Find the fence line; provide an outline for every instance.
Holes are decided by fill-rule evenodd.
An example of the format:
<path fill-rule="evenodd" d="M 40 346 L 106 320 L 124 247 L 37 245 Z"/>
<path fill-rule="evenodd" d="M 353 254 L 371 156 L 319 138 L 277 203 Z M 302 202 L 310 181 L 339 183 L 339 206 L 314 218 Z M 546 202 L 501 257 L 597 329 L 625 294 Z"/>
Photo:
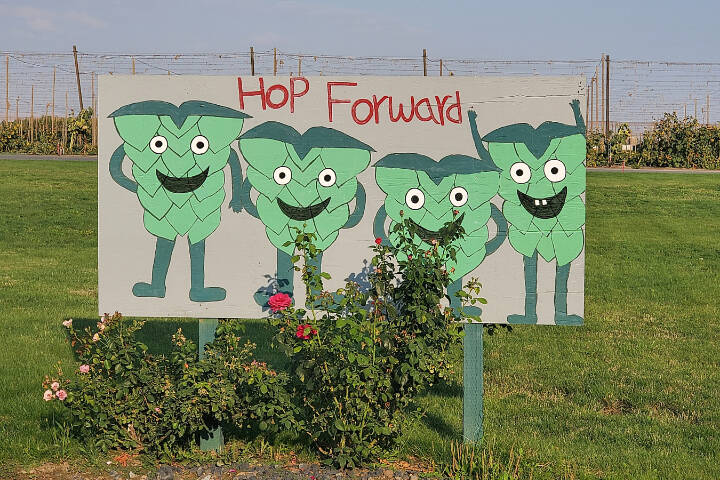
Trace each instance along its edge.
<path fill-rule="evenodd" d="M 78 70 L 76 75 L 74 52 L 56 53 L 5 51 L 0 54 L 5 56 L 5 81 L 6 103 L 5 115 L 8 120 L 61 110 L 56 102 L 65 94 L 68 98 L 68 115 L 73 116 L 79 112 L 79 86 L 83 96 L 94 108 L 97 95 L 97 75 L 107 74 L 222 75 L 297 75 L 403 75 L 458 76 L 477 75 L 503 76 L 538 75 L 584 75 L 588 85 L 588 125 L 595 130 L 604 130 L 605 102 L 605 63 L 600 58 L 572 60 L 524 60 L 437 58 L 419 53 L 417 57 L 316 55 L 312 54 L 250 49 L 246 52 L 208 53 L 121 53 L 77 51 Z M 666 112 L 676 112 L 681 116 L 694 116 L 702 123 L 709 123 L 720 116 L 711 114 L 720 99 L 720 62 L 671 62 L 613 59 L 610 64 L 609 106 L 611 127 L 620 123 L 627 123 L 641 132 Z M 51 121 L 51 129 L 59 128 L 60 122 Z"/>

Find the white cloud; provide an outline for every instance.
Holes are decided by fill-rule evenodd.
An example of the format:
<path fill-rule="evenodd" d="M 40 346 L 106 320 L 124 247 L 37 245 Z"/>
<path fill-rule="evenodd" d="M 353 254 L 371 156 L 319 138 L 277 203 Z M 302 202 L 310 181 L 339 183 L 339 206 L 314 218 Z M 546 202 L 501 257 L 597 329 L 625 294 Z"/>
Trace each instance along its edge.
<path fill-rule="evenodd" d="M 54 32 L 68 27 L 68 25 L 75 27 L 86 27 L 97 29 L 106 27 L 107 23 L 102 20 L 80 11 L 56 11 L 46 8 L 41 8 L 29 6 L 14 6 L 6 4 L 0 4 L 0 15 L 21 20 L 30 29 L 37 32 Z"/>

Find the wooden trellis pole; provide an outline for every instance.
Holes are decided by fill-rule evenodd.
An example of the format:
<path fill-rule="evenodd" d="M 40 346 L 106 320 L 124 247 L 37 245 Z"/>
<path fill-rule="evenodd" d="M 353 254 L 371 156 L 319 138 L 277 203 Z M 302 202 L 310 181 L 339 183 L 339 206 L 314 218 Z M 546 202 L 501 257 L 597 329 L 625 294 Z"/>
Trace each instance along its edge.
<path fill-rule="evenodd" d="M 77 56 L 77 49 L 75 45 L 73 45 L 73 50 L 75 67 L 77 87 L 78 91 L 79 103 L 80 111 L 84 110 L 83 109 L 83 103 L 79 73 L 79 68 Z"/>
<path fill-rule="evenodd" d="M 255 74 L 255 62 L 254 51 L 254 47 L 251 46 L 250 49 L 250 57 L 251 75 L 254 76 Z"/>
<path fill-rule="evenodd" d="M 9 120 L 9 110 L 10 106 L 9 97 L 9 55 L 6 55 L 6 110 L 5 121 L 8 122 Z"/>
<path fill-rule="evenodd" d="M 52 116 L 51 121 L 51 129 L 53 137 L 55 134 L 55 98 L 56 76 L 56 68 L 54 65 L 53 69 L 53 73 L 52 94 L 52 108 L 51 112 Z"/>

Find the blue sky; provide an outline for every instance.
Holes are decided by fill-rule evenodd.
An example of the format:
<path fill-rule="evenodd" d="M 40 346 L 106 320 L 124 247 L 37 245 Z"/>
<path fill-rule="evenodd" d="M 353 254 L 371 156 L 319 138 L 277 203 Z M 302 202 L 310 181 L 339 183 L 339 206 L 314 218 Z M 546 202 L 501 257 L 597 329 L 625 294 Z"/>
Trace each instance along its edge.
<path fill-rule="evenodd" d="M 657 2 L 607 1 L 500 1 L 491 3 L 478 1 L 369 0 L 350 2 L 319 0 L 229 0 L 189 1 L 81 0 L 8 2 L 0 0 L 0 26 L 3 50 L 45 52 L 69 51 L 75 43 L 81 51 L 137 53 L 156 52 L 246 52 L 252 44 L 258 51 L 275 47 L 284 52 L 347 55 L 417 56 L 425 47 L 433 58 L 528 59 L 579 59 L 598 58 L 603 51 L 616 59 L 634 59 L 688 61 L 720 61 L 719 5 L 712 1 Z"/>

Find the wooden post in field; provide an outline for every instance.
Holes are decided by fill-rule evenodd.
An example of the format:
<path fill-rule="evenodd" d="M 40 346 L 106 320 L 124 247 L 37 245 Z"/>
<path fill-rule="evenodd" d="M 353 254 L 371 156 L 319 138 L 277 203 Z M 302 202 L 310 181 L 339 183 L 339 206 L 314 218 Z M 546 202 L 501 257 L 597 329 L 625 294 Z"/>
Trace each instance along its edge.
<path fill-rule="evenodd" d="M 63 152 L 67 145 L 68 125 L 68 91 L 66 91 L 65 100 L 65 117 L 63 133 Z"/>
<path fill-rule="evenodd" d="M 6 55 L 6 112 L 5 121 L 8 122 L 9 120 L 9 110 L 10 106 L 9 97 L 9 55 Z"/>
<path fill-rule="evenodd" d="M 204 350 L 206 344 L 212 342 L 215 338 L 215 334 L 218 323 L 218 319 L 199 319 L 198 340 L 199 358 L 202 359 L 206 356 Z M 206 451 L 214 450 L 218 452 L 222 450 L 224 441 L 222 429 L 219 427 L 210 432 L 207 438 L 200 437 L 200 446 L 201 450 Z"/>
<path fill-rule="evenodd" d="M 91 101 L 92 114 L 91 119 L 91 145 L 95 146 L 97 141 L 96 108 L 95 83 L 95 72 L 91 72 L 91 92 L 92 96 Z"/>
<path fill-rule="evenodd" d="M 426 49 L 423 49 L 423 76 L 427 76 L 427 53 Z"/>
<path fill-rule="evenodd" d="M 710 126 L 710 98 L 709 93 L 706 97 L 706 125 Z"/>
<path fill-rule="evenodd" d="M 610 67 L 610 59 L 609 55 L 605 55 L 605 130 L 606 136 L 609 140 L 610 126 L 610 89 L 609 85 L 610 81 L 610 75 L 609 71 Z"/>
<path fill-rule="evenodd" d="M 250 49 L 250 59 L 251 71 L 251 75 L 254 76 L 255 74 L 255 62 L 254 51 L 254 47 L 251 46 Z"/>
<path fill-rule="evenodd" d="M 598 89 L 599 91 L 598 78 L 598 72 L 596 68 L 596 74 L 594 80 L 595 84 L 594 85 L 595 109 L 594 114 L 595 112 L 595 119 L 594 123 L 595 127 L 595 130 L 598 130 L 599 122 L 599 94 Z"/>
<path fill-rule="evenodd" d="M 300 56 L 298 56 L 298 76 L 301 76 L 301 63 L 302 57 Z"/>
<path fill-rule="evenodd" d="M 19 120 L 19 97 L 17 97 L 16 100 L 16 115 L 15 119 L 16 121 Z"/>
<path fill-rule="evenodd" d="M 80 112 L 83 110 L 83 103 L 82 96 L 80 79 L 79 74 L 79 68 L 77 56 L 77 49 L 75 45 L 73 45 L 73 50 L 75 67 L 77 87 L 78 91 L 79 103 Z"/>
<path fill-rule="evenodd" d="M 56 76 L 56 68 L 54 65 L 53 69 L 53 73 L 52 94 L 52 106 L 51 115 L 52 113 L 51 122 L 51 133 L 54 138 L 55 132 L 55 98 Z"/>
<path fill-rule="evenodd" d="M 133 57 L 131 57 L 132 63 L 132 75 L 135 75 L 136 73 L 135 62 L 135 58 Z"/>
<path fill-rule="evenodd" d="M 605 120 L 604 117 L 605 93 L 605 64 L 604 59 L 605 55 L 602 53 L 601 60 L 600 85 L 600 110 L 599 112 L 600 117 L 599 119 L 600 121 L 599 128 L 601 132 L 602 126 Z"/>
<path fill-rule="evenodd" d="M 443 76 L 443 61 L 444 60 L 440 59 L 440 69 L 439 67 L 440 72 L 440 76 Z"/>
<path fill-rule="evenodd" d="M 35 132 L 34 117 L 34 85 L 32 85 L 31 88 L 31 94 L 30 117 L 31 121 L 30 126 L 30 141 L 32 142 L 34 139 Z"/>
<path fill-rule="evenodd" d="M 590 98 L 590 91 L 591 87 L 590 86 L 586 84 L 586 105 L 585 118 L 589 118 L 590 107 L 591 103 Z M 591 127 L 591 126 L 590 122 L 586 122 L 586 131 L 590 131 Z"/>
<path fill-rule="evenodd" d="M 273 75 L 276 76 L 277 74 L 277 48 L 274 48 L 273 59 Z"/>

